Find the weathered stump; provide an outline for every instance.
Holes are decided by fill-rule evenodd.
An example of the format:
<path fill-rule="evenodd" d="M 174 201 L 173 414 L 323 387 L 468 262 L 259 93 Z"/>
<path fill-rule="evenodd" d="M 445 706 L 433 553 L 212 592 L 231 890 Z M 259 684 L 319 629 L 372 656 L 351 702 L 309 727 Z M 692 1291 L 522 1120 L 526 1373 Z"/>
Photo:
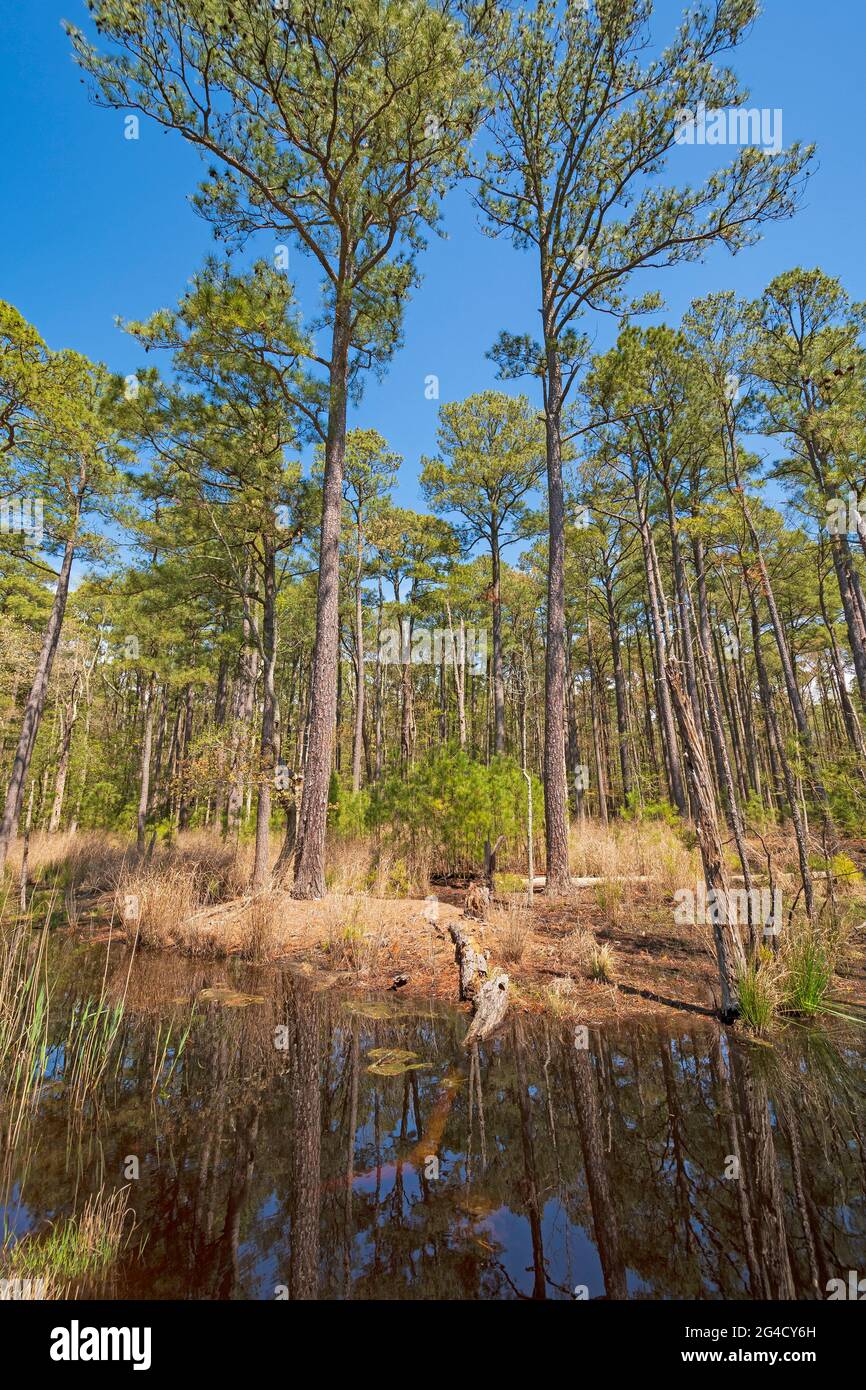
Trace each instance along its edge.
<path fill-rule="evenodd" d="M 473 936 L 457 924 L 450 924 L 449 931 L 455 946 L 455 958 L 459 973 L 459 997 L 461 1001 L 474 1002 L 476 997 L 488 975 L 488 967 L 486 955 Z"/>
<path fill-rule="evenodd" d="M 486 980 L 479 991 L 474 1005 L 475 1015 L 463 1043 L 467 1048 L 485 1039 L 501 1025 L 508 1008 L 509 977 L 506 973 L 497 971 L 492 977 Z"/>
<path fill-rule="evenodd" d="M 448 928 L 455 945 L 455 958 L 459 973 L 459 998 L 472 1004 L 474 1016 L 463 1046 L 471 1046 L 489 1036 L 501 1023 L 507 1012 L 509 977 L 498 969 L 490 976 L 487 956 L 473 936 L 458 924 L 452 923 Z"/>
<path fill-rule="evenodd" d="M 482 921 L 486 920 L 490 904 L 490 890 L 486 883 L 473 883 L 467 893 L 464 906 L 464 915 Z"/>

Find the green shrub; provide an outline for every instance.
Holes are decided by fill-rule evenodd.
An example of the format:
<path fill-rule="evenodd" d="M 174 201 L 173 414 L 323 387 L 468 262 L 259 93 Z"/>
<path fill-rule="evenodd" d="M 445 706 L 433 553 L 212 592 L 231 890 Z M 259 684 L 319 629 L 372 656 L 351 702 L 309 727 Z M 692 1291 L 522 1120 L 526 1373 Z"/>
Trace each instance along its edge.
<path fill-rule="evenodd" d="M 679 814 L 675 807 L 665 799 L 661 799 L 655 802 L 646 802 L 641 805 L 637 792 L 633 791 L 628 794 L 626 806 L 622 807 L 619 813 L 622 818 L 629 821 L 652 820 L 660 820 L 675 828 L 679 827 L 681 822 Z"/>
<path fill-rule="evenodd" d="M 756 792 L 751 791 L 744 804 L 742 813 L 745 824 L 754 828 L 761 835 L 776 825 L 776 817 L 774 812 L 766 806 Z"/>
<path fill-rule="evenodd" d="M 370 793 L 366 789 L 354 792 L 343 788 L 333 774 L 329 791 L 328 822 L 329 826 L 340 839 L 360 838 L 369 830 L 370 808 Z"/>
<path fill-rule="evenodd" d="M 497 872 L 494 876 L 494 888 L 497 895 L 504 895 L 522 891 L 526 892 L 526 881 L 521 875 L 515 873 Z"/>
<path fill-rule="evenodd" d="M 850 857 L 843 853 L 837 853 L 828 859 L 820 855 L 810 857 L 810 865 L 813 869 L 827 873 L 834 879 L 834 886 L 841 887 L 849 887 L 863 882 L 863 875 Z"/>
<path fill-rule="evenodd" d="M 465 751 L 446 747 L 411 768 L 405 779 L 393 774 L 371 795 L 370 824 L 389 828 L 394 845 L 414 861 L 424 856 L 442 872 L 475 871 L 483 862 L 485 839 L 493 844 L 502 835 L 506 844 L 500 848 L 500 857 L 525 845 L 527 834 L 526 780 L 518 764 L 506 756 L 494 758 L 488 765 L 472 760 Z M 543 832 L 543 793 L 539 782 L 533 777 L 534 830 Z"/>

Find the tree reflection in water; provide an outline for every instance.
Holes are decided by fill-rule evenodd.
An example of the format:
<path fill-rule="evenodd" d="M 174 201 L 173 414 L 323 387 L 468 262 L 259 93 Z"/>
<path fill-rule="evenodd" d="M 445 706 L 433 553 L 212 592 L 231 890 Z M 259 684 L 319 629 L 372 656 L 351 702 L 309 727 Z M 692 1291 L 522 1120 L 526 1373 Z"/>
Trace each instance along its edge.
<path fill-rule="evenodd" d="M 62 1084 L 49 1090 L 16 1159 L 26 1180 L 10 1220 L 35 1226 L 74 1210 L 103 1182 L 120 1185 L 129 1155 L 141 1161 L 131 1195 L 145 1241 L 111 1277 L 110 1296 L 170 1298 L 564 1298 L 584 1286 L 590 1298 L 821 1298 L 829 1280 L 866 1267 L 863 1034 L 823 1034 L 792 1026 L 770 1048 L 703 1026 L 675 1035 L 654 1027 L 592 1032 L 584 1049 L 573 1025 L 515 1017 L 490 1045 L 465 1055 L 463 1014 L 403 1004 L 369 1009 L 285 978 L 220 971 L 265 999 L 241 1008 L 200 1005 L 183 1053 L 165 1083 L 154 1086 L 153 1060 L 168 1018 L 189 1019 L 188 1001 L 215 972 L 178 963 L 168 985 L 165 962 L 138 961 L 122 1041 L 122 1065 L 83 1114 L 69 1106 Z M 401 1049 L 426 1065 L 392 1074 L 369 1072 L 374 1048 Z"/>

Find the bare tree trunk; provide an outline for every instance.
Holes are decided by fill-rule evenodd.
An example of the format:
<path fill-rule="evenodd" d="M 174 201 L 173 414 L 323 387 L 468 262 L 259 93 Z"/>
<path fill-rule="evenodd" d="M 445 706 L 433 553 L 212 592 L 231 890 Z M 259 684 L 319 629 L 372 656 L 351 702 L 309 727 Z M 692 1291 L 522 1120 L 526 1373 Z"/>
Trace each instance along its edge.
<path fill-rule="evenodd" d="M 69 707 L 66 714 L 56 773 L 54 797 L 48 828 L 50 834 L 56 832 L 60 825 L 65 790 L 71 753 L 72 740 L 77 720 L 80 691 L 80 673 L 76 672 L 73 678 Z"/>
<path fill-rule="evenodd" d="M 363 745 L 365 701 L 363 619 L 362 590 L 361 586 L 363 569 L 363 542 L 360 519 L 357 530 L 356 567 L 355 644 L 355 665 L 356 687 L 355 716 L 353 739 L 352 772 L 352 789 L 356 794 L 360 789 Z"/>
<path fill-rule="evenodd" d="M 380 578 L 378 585 L 375 670 L 375 782 L 380 782 L 382 777 L 384 756 L 383 697 L 384 668 L 381 658 L 382 608 L 382 587 Z"/>
<path fill-rule="evenodd" d="M 258 776 L 255 853 L 252 881 L 253 893 L 265 891 L 270 881 L 270 821 L 272 797 L 272 788 L 276 762 L 276 731 L 277 715 L 274 679 L 277 649 L 276 634 L 276 588 L 275 555 L 272 540 L 263 536 L 264 552 L 262 643 L 263 647 L 263 705 Z"/>
<path fill-rule="evenodd" d="M 716 692 L 717 672 L 714 663 L 706 595 L 703 543 L 700 538 L 695 538 L 693 544 L 698 596 L 698 635 L 708 713 L 708 723 L 716 761 L 718 777 L 727 805 L 729 819 L 735 838 L 747 896 L 750 947 L 753 951 L 757 943 L 756 926 L 753 920 L 751 891 L 752 882 L 743 824 L 733 782 Z"/>
<path fill-rule="evenodd" d="M 668 659 L 665 628 L 657 585 L 651 534 L 641 499 L 637 477 L 633 481 L 647 586 L 651 632 L 655 662 L 655 681 L 659 722 L 671 796 L 680 814 L 686 816 L 688 808 L 682 777 L 680 757 L 666 676 L 666 668 Z"/>
<path fill-rule="evenodd" d="M 46 627 L 34 677 L 25 706 L 21 729 L 6 794 L 3 817 L 0 823 L 0 876 L 3 873 L 10 846 L 17 832 L 25 784 L 43 712 L 49 681 L 62 627 L 68 595 L 71 570 L 75 550 L 80 499 L 79 495 L 65 548 L 49 619 Z"/>
<path fill-rule="evenodd" d="M 618 621 L 614 604 L 612 584 L 609 575 L 605 575 L 604 581 L 609 633 L 613 665 L 616 707 L 618 752 L 622 787 L 623 806 L 627 805 L 632 788 L 629 754 L 628 710 L 626 686 L 624 674 Z"/>
<path fill-rule="evenodd" d="M 501 570 L 498 528 L 494 520 L 491 529 L 492 597 L 494 726 L 494 750 L 497 755 L 504 754 L 506 742 L 505 713 L 505 694 L 503 672 L 502 639 L 501 624 L 502 616 L 501 593 Z"/>
<path fill-rule="evenodd" d="M 589 598 L 587 593 L 587 636 L 590 690 L 590 705 L 598 794 L 598 809 L 601 822 L 606 825 L 608 821 L 606 769 L 604 759 L 604 739 L 599 714 L 599 703 L 602 697 L 602 681 L 595 665 L 591 621 L 589 610 Z"/>
<path fill-rule="evenodd" d="M 861 766 L 866 757 L 866 747 L 856 712 L 850 698 L 846 685 L 838 645 L 833 627 L 828 617 L 824 595 L 823 580 L 819 574 L 819 584 L 818 588 L 820 609 L 830 642 L 831 664 L 834 674 L 847 735 L 852 748 L 860 760 Z"/>
<path fill-rule="evenodd" d="M 459 744 L 462 750 L 466 745 L 465 677 L 465 625 L 462 617 L 460 621 L 460 642 L 459 649 L 456 641 L 450 604 L 446 600 L 446 608 L 448 619 L 457 703 Z"/>
<path fill-rule="evenodd" d="M 245 592 L 245 601 L 242 632 L 242 642 L 237 680 L 234 692 L 230 757 L 230 786 L 227 804 L 226 827 L 226 837 L 237 847 L 239 834 L 244 785 L 242 766 L 243 752 L 253 715 L 259 651 L 250 643 L 251 627 L 248 609 L 249 600 Z M 248 574 L 245 579 L 245 587 L 249 578 Z"/>
<path fill-rule="evenodd" d="M 725 872 L 723 853 L 705 750 L 690 702 L 683 691 L 678 662 L 669 657 L 666 674 L 683 744 L 692 800 L 696 810 L 695 827 L 701 854 L 706 885 L 714 906 L 712 913 L 714 934 L 721 989 L 721 1016 L 724 1022 L 732 1022 L 739 1013 L 738 981 L 746 966 L 745 952 L 736 924 L 729 920 L 730 897 Z"/>
<path fill-rule="evenodd" d="M 413 760 L 416 729 L 414 711 L 414 696 L 412 674 L 412 659 L 413 619 L 409 618 L 407 627 L 401 623 L 402 668 L 401 683 L 401 764 L 405 776 Z"/>
<path fill-rule="evenodd" d="M 142 856 L 145 851 L 146 823 L 149 805 L 150 785 L 150 771 L 154 718 L 154 702 L 155 676 L 151 673 L 146 687 L 144 699 L 144 720 L 139 783 L 140 787 L 137 820 L 137 853 Z"/>
<path fill-rule="evenodd" d="M 548 498 L 548 565 L 545 682 L 544 778 L 546 854 L 546 891 L 549 896 L 570 894 L 568 795 L 565 756 L 565 690 L 566 672 L 565 649 L 565 516 L 561 440 L 561 414 L 563 398 L 561 367 L 555 336 L 545 331 L 546 349 L 546 390 L 545 409 Z M 551 309 L 546 302 L 542 312 L 544 320 Z"/>
<path fill-rule="evenodd" d="M 180 787 L 177 822 L 179 831 L 188 828 L 190 816 L 190 769 L 188 760 L 191 752 L 194 711 L 194 689 L 191 682 L 187 687 L 185 699 L 182 729 L 182 749 L 177 760 L 180 770 Z"/>
<path fill-rule="evenodd" d="M 351 306 L 345 290 L 338 290 L 331 354 L 328 431 L 326 442 L 317 598 L 316 636 L 311 675 L 310 716 L 302 802 L 298 828 L 293 895 L 299 899 L 319 898 L 325 895 L 325 847 L 328 798 L 336 717 L 336 684 L 339 631 L 339 552 L 345 443 Z"/>
<path fill-rule="evenodd" d="M 794 828 L 804 899 L 807 915 L 811 919 L 814 912 L 814 893 L 808 857 L 808 845 L 795 784 L 790 765 L 780 732 L 771 689 L 761 649 L 760 630 L 754 597 L 750 589 L 752 601 L 751 620 L 754 652 L 762 701 L 764 707 L 770 746 L 775 749 L 775 755 L 783 776 L 788 806 Z"/>
<path fill-rule="evenodd" d="M 26 912 L 28 903 L 27 894 L 29 871 L 29 846 L 33 815 L 34 783 L 31 779 L 28 797 L 28 806 L 23 839 L 19 891 L 19 908 L 22 913 Z"/>

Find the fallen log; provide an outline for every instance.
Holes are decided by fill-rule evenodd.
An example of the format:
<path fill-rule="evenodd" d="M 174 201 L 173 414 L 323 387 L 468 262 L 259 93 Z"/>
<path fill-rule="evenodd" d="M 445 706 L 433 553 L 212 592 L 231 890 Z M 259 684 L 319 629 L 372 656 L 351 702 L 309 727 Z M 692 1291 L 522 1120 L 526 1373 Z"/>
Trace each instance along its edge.
<path fill-rule="evenodd" d="M 476 997 L 488 975 L 487 956 L 473 936 L 460 925 L 453 923 L 449 925 L 449 932 L 455 945 L 455 958 L 459 974 L 459 997 L 462 1002 L 474 1002 Z"/>
<path fill-rule="evenodd" d="M 488 1037 L 503 1022 L 508 1006 L 509 976 L 497 968 L 491 976 L 487 954 L 472 935 L 459 923 L 450 923 L 449 932 L 455 945 L 455 958 L 459 974 L 459 998 L 472 1004 L 474 1017 L 463 1044 L 468 1047 Z"/>
<path fill-rule="evenodd" d="M 224 920 L 228 920 L 242 913 L 249 908 L 253 900 L 251 896 L 245 896 L 225 902 L 221 902 L 199 910 L 184 919 L 184 925 L 199 924 L 211 918 L 221 916 Z"/>
<path fill-rule="evenodd" d="M 486 980 L 479 991 L 474 1005 L 475 1009 L 474 1017 L 463 1043 L 464 1047 L 468 1048 L 485 1039 L 501 1025 L 508 1008 L 509 977 L 506 973 L 497 971 L 494 976 Z"/>
<path fill-rule="evenodd" d="M 654 881 L 651 875 L 617 875 L 602 877 L 591 876 L 577 877 L 571 877 L 570 882 L 572 887 L 590 887 L 602 884 L 615 882 L 630 883 L 642 883 Z M 546 875 L 535 875 L 532 880 L 532 888 L 544 888 L 546 884 Z M 523 882 L 529 882 L 525 878 Z"/>

